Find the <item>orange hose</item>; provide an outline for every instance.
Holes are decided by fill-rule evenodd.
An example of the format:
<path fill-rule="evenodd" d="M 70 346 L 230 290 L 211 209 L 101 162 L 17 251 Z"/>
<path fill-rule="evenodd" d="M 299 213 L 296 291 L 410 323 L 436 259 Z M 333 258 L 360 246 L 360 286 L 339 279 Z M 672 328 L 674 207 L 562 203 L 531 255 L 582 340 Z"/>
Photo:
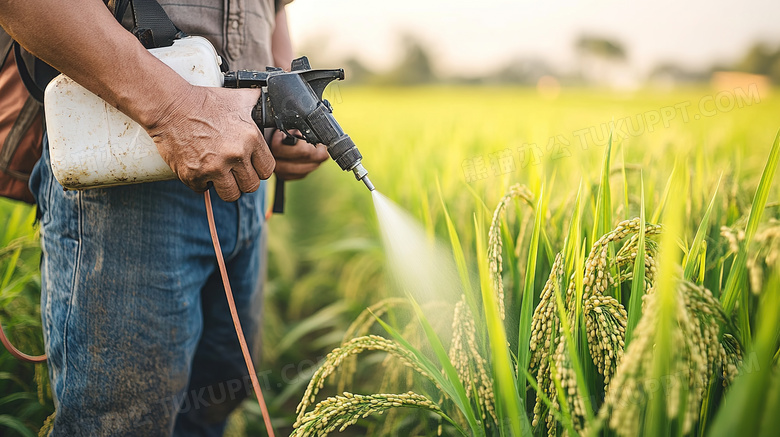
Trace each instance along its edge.
<path fill-rule="evenodd" d="M 205 201 L 210 232 L 224 287 L 233 322 L 243 355 L 262 414 L 269 437 L 275 437 L 268 410 L 256 375 L 254 366 L 239 320 L 222 253 L 217 234 L 209 191 L 204 192 Z"/>
<path fill-rule="evenodd" d="M 10 354 L 21 361 L 34 364 L 44 362 L 47 358 L 45 354 L 37 356 L 32 356 L 24 353 L 17 349 L 10 341 L 6 336 L 1 324 L 0 325 L 0 340 Z"/>

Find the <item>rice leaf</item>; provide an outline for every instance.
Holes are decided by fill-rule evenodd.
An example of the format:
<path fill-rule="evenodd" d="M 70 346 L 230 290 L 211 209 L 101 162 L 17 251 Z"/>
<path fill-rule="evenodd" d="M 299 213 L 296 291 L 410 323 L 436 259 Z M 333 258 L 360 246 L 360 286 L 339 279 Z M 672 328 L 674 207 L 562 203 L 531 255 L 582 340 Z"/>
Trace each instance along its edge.
<path fill-rule="evenodd" d="M 10 243 L 16 236 L 23 235 L 24 233 L 21 228 L 24 213 L 27 208 L 25 205 L 19 204 L 15 204 L 5 224 L 5 231 L 2 235 L 2 239 L 0 241 L 0 246 L 4 247 Z"/>
<path fill-rule="evenodd" d="M 423 353 L 413 346 L 396 330 L 377 316 L 377 322 L 403 347 L 413 354 L 421 366 L 436 382 L 444 393 L 448 396 L 464 415 L 474 436 L 484 436 L 484 429 L 479 426 L 464 388 L 445 352 L 443 362 L 439 351 L 435 352 L 444 370 L 443 374 Z M 426 329 L 426 335 L 435 351 L 435 343 L 438 343 L 439 349 L 443 351 L 443 347 L 437 334 L 431 331 L 432 336 Z M 414 300 L 410 298 L 421 323 L 425 326 L 426 320 L 421 310 Z M 459 429 L 463 434 L 467 435 L 463 430 Z"/>
<path fill-rule="evenodd" d="M 295 346 L 303 337 L 327 327 L 338 326 L 342 315 L 349 309 L 348 303 L 344 301 L 338 301 L 324 308 L 323 308 L 288 331 L 284 337 L 279 341 L 275 348 L 280 351 L 284 351 Z"/>
<path fill-rule="evenodd" d="M 19 400 L 25 399 L 32 400 L 36 399 L 36 397 L 33 393 L 29 392 L 17 392 L 0 398 L 0 406 Z"/>
<path fill-rule="evenodd" d="M 437 180 L 437 189 L 444 214 L 454 258 L 460 279 L 463 287 L 463 291 L 472 310 L 472 314 L 478 314 L 475 300 L 473 296 L 474 294 L 472 290 L 469 272 L 462 246 L 456 229 L 447 208 L 439 181 Z"/>
<path fill-rule="evenodd" d="M 606 234 L 611 230 L 612 216 L 611 193 L 609 178 L 611 161 L 612 141 L 612 133 L 610 133 L 609 141 L 606 149 L 601 173 L 599 190 L 597 196 L 596 209 L 594 219 L 594 224 L 591 236 L 591 244 L 597 240 L 599 236 Z"/>
<path fill-rule="evenodd" d="M 494 389 L 496 393 L 497 413 L 500 426 L 506 426 L 511 431 L 511 435 L 518 436 L 529 435 L 531 427 L 525 411 L 524 403 L 520 398 L 515 373 L 509 352 L 506 332 L 500 314 L 496 294 L 491 281 L 488 269 L 487 253 L 484 240 L 484 227 L 475 216 L 476 240 L 482 299 L 493 367 Z"/>
<path fill-rule="evenodd" d="M 518 373 L 517 377 L 518 381 L 517 385 L 521 398 L 525 400 L 526 384 L 524 373 L 520 372 L 520 369 L 527 369 L 530 359 L 530 349 L 531 319 L 533 311 L 534 289 L 535 275 L 537 264 L 537 257 L 539 246 L 539 238 L 541 229 L 543 225 L 543 212 L 545 209 L 544 185 L 542 185 L 535 210 L 536 211 L 530 245 L 528 251 L 526 271 L 523 288 L 519 325 L 517 361 Z"/>
<path fill-rule="evenodd" d="M 578 190 L 570 217 L 568 230 L 564 244 L 564 260 L 567 267 L 565 276 L 569 277 L 574 266 L 574 259 L 577 255 L 578 249 L 577 249 L 581 233 L 581 203 L 583 186 L 582 179 L 580 179 Z"/>
<path fill-rule="evenodd" d="M 10 281 L 16 268 L 18 261 L 22 251 L 22 247 L 20 245 L 13 253 L 8 262 L 5 273 L 0 284 L 0 290 L 6 288 Z"/>
<path fill-rule="evenodd" d="M 740 435 L 751 436 L 759 435 L 776 436 L 780 422 L 776 411 L 779 385 L 777 375 L 773 375 L 773 356 L 776 351 L 778 334 L 780 333 L 780 321 L 776 313 L 780 305 L 780 279 L 776 274 L 765 289 L 759 309 L 757 334 L 755 341 L 745 355 L 745 365 L 727 395 L 722 408 L 720 408 L 711 427 L 710 437 L 723 437 Z"/>
<path fill-rule="evenodd" d="M 673 334 L 677 321 L 677 305 L 681 304 L 677 299 L 677 287 L 678 281 L 677 270 L 680 264 L 681 251 L 678 245 L 678 239 L 682 233 L 683 201 L 671 202 L 665 212 L 663 221 L 664 229 L 661 239 L 658 257 L 659 261 L 657 280 L 655 288 L 655 297 L 657 301 L 659 317 L 655 329 L 655 344 L 650 378 L 654 381 L 663 381 L 665 377 L 672 374 L 674 360 L 677 353 L 677 346 L 673 342 Z M 653 395 L 649 401 L 644 425 L 645 435 L 652 436 L 669 435 L 671 431 L 671 423 L 667 413 L 667 398 L 673 394 L 660 392 Z M 687 179 L 675 171 L 674 185 L 687 192 Z"/>
<path fill-rule="evenodd" d="M 765 410 L 769 414 L 764 414 L 762 423 L 760 427 L 760 437 L 771 437 L 776 435 L 778 429 L 780 429 L 780 415 L 774 413 L 780 410 L 780 376 L 773 374 L 771 386 L 769 389 L 769 394 L 765 403 Z M 773 362 L 776 367 L 777 361 L 777 354 Z"/>
<path fill-rule="evenodd" d="M 476 417 L 469 401 L 464 387 L 461 382 L 453 365 L 449 359 L 447 352 L 438 336 L 420 308 L 416 301 L 412 300 L 412 305 L 424 330 L 427 339 L 439 361 L 440 366 L 444 369 L 444 372 L 449 380 L 451 380 L 459 399 L 463 402 L 466 408 L 463 414 L 467 416 L 467 420 L 470 425 L 476 425 Z"/>
<path fill-rule="evenodd" d="M 652 216 L 651 221 L 653 223 L 658 223 L 661 217 L 661 215 L 668 200 L 671 190 L 673 181 L 675 180 L 675 176 L 678 169 L 678 163 L 676 159 L 674 166 L 665 186 L 664 191 L 658 204 Z"/>
<path fill-rule="evenodd" d="M 640 226 L 638 236 L 637 249 L 637 255 L 635 259 L 633 270 L 633 277 L 628 307 L 628 317 L 625 335 L 625 349 L 627 349 L 632 337 L 633 331 L 641 317 L 642 311 L 642 298 L 645 292 L 645 231 L 646 227 L 644 202 L 645 198 L 643 176 L 640 172 Z"/>
<path fill-rule="evenodd" d="M 747 268 L 746 263 L 748 249 L 759 226 L 780 158 L 780 130 L 775 138 L 768 160 L 762 174 L 761 179 L 754 197 L 749 216 L 744 239 L 732 264 L 721 299 L 724 310 L 728 316 L 734 311 L 737 302 L 741 301 L 741 310 L 738 315 L 740 329 L 742 336 L 742 344 L 750 344 L 750 324 L 747 312 L 747 297 L 748 290 L 746 285 L 747 275 Z"/>
<path fill-rule="evenodd" d="M 721 174 L 709 204 L 701 221 L 685 262 L 684 271 L 684 278 L 687 280 L 692 280 L 696 269 L 700 254 L 703 250 L 705 243 L 705 239 L 709 226 L 710 216 L 713 209 L 722 178 L 722 174 Z"/>
<path fill-rule="evenodd" d="M 16 418 L 9 415 L 0 415 L 0 427 L 3 427 L 11 429 L 26 437 L 35 437 L 32 431 L 27 428 L 23 422 Z"/>
<path fill-rule="evenodd" d="M 627 175 L 626 171 L 625 148 L 625 142 L 621 142 L 621 164 L 622 162 L 621 168 L 623 185 L 624 203 L 624 212 L 623 216 L 628 217 L 630 213 L 629 208 L 629 188 Z"/>
<path fill-rule="evenodd" d="M 465 186 L 472 195 L 476 203 L 485 213 L 489 215 L 492 212 L 485 202 L 482 196 L 478 194 L 474 188 L 469 184 L 466 183 Z M 441 191 L 438 192 L 441 194 Z"/>

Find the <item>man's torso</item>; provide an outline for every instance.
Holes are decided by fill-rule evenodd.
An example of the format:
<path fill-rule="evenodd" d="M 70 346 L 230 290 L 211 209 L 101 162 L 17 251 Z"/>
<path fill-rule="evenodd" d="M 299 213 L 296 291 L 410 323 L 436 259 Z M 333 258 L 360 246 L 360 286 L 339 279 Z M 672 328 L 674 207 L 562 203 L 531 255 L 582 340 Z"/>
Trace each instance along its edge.
<path fill-rule="evenodd" d="M 189 34 L 203 36 L 210 40 L 222 57 L 228 61 L 231 69 L 248 69 L 261 70 L 266 66 L 272 65 L 271 38 L 275 23 L 275 9 L 274 0 L 160 0 L 161 4 L 172 20 L 180 29 Z"/>
<path fill-rule="evenodd" d="M 247 69 L 260 70 L 273 64 L 271 49 L 271 37 L 275 24 L 275 12 L 276 8 L 274 0 L 158 0 L 175 25 L 187 34 L 205 37 L 213 44 L 219 55 L 228 62 L 231 69 Z M 128 7 L 123 20 L 123 25 L 129 30 L 132 26 L 132 15 Z M 289 3 L 283 0 L 279 3 Z M 109 8 L 113 2 L 109 1 Z"/>

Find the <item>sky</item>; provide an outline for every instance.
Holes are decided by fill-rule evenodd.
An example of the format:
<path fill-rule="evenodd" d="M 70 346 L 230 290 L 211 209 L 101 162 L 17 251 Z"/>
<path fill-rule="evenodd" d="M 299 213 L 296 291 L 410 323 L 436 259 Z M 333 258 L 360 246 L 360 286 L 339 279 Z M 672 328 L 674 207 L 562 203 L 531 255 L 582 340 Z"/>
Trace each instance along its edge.
<path fill-rule="evenodd" d="M 595 0 L 589 1 L 561 0 L 532 1 L 524 0 L 295 0 L 288 8 L 291 37 L 298 53 L 316 51 L 332 60 L 354 55 L 375 71 L 392 66 L 399 56 L 401 35 L 413 34 L 430 48 L 438 73 L 443 75 L 471 76 L 496 70 L 514 59 L 542 58 L 558 69 L 572 69 L 576 63 L 574 43 L 581 34 L 607 37 L 621 42 L 627 50 L 629 67 L 638 74 L 645 74 L 660 63 L 669 61 L 693 69 L 734 62 L 757 40 L 780 46 L 780 0 L 664 0 L 642 1 Z"/>

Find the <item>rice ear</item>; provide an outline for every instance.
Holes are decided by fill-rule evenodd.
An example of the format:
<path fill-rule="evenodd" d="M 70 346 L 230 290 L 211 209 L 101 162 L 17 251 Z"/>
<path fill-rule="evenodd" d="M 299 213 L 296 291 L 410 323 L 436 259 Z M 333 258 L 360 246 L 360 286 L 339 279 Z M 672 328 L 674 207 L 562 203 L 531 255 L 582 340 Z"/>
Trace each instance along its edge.
<path fill-rule="evenodd" d="M 294 430 L 290 437 L 323 436 L 336 431 L 341 432 L 361 419 L 373 414 L 381 414 L 388 409 L 405 407 L 427 410 L 435 413 L 449 420 L 437 404 L 426 397 L 413 392 L 409 392 L 401 394 L 381 394 L 363 395 L 344 392 L 343 395 L 330 397 L 318 403 L 312 411 L 305 414 L 296 421 Z"/>

